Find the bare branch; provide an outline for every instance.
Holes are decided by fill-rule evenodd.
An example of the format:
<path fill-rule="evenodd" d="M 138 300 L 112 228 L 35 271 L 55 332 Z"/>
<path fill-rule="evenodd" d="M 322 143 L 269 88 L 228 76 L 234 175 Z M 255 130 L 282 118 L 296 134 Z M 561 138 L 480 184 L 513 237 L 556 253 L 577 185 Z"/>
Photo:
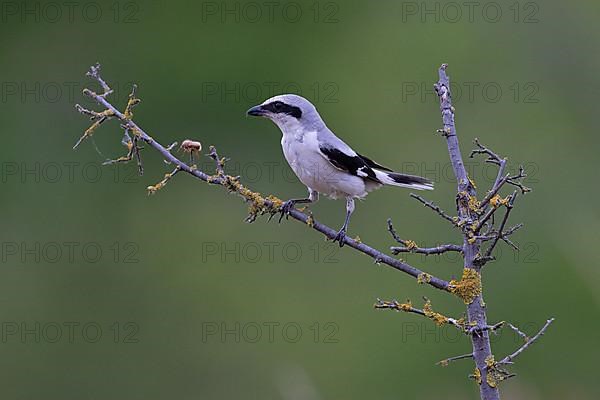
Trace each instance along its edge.
<path fill-rule="evenodd" d="M 467 353 L 469 354 L 465 354 L 457 356 L 447 358 L 436 363 L 438 365 L 440 365 L 444 367 L 448 366 L 450 362 L 468 358 L 473 358 L 473 353 Z"/>
<path fill-rule="evenodd" d="M 508 236 L 512 235 L 517 231 L 524 226 L 523 222 L 511 227 L 505 231 L 501 233 L 500 238 L 505 241 L 508 241 Z M 484 235 L 474 236 L 475 240 L 479 240 L 482 242 L 490 241 L 495 239 L 498 231 L 495 229 L 489 231 Z M 514 246 L 514 244 L 511 244 L 517 251 L 519 247 Z"/>
<path fill-rule="evenodd" d="M 485 225 L 494 215 L 496 212 L 498 208 L 497 206 L 494 206 L 488 210 L 482 217 L 477 220 L 476 225 L 472 230 L 476 233 L 480 231 Z"/>
<path fill-rule="evenodd" d="M 524 194 L 531 191 L 531 188 L 525 186 L 521 183 L 521 179 L 527 177 L 523 166 L 519 166 L 519 172 L 518 174 L 514 176 L 510 176 L 507 178 L 506 183 L 510 184 L 519 188 L 520 189 L 522 194 Z"/>
<path fill-rule="evenodd" d="M 111 159 L 106 161 L 101 165 L 111 165 L 117 163 L 126 163 L 132 160 L 134 156 L 134 147 L 133 142 L 130 136 L 126 131 L 122 141 L 120 142 L 128 149 L 128 153 L 124 156 L 122 156 L 116 159 Z"/>
<path fill-rule="evenodd" d="M 103 97 L 106 97 L 111 94 L 113 93 L 113 91 L 105 81 L 101 78 L 100 73 L 101 66 L 100 63 L 96 63 L 95 65 L 91 66 L 89 71 L 85 74 L 90 77 L 91 77 L 97 81 L 101 86 L 104 92 L 99 96 Z"/>
<path fill-rule="evenodd" d="M 508 183 L 519 188 L 522 194 L 524 194 L 531 191 L 531 188 L 526 187 L 521 183 L 521 179 L 525 178 L 527 176 L 524 170 L 523 166 L 520 166 L 517 175 L 511 176 L 509 173 L 502 177 L 499 175 L 491 190 L 487 194 L 481 202 L 480 207 L 482 210 L 485 209 L 492 200 L 498 193 L 503 186 Z"/>
<path fill-rule="evenodd" d="M 411 192 L 410 196 L 415 199 L 422 203 L 424 206 L 429 208 L 436 212 L 438 215 L 452 223 L 455 226 L 457 226 L 457 223 L 455 219 L 444 212 L 440 207 L 436 205 L 432 202 L 426 200 L 422 197 Z"/>
<path fill-rule="evenodd" d="M 217 174 L 220 176 L 224 175 L 224 167 L 226 160 L 225 158 L 219 158 L 218 154 L 215 147 L 211 145 L 209 156 L 215 161 Z"/>
<path fill-rule="evenodd" d="M 138 168 L 138 172 L 140 176 L 142 176 L 144 172 L 143 164 L 140 153 L 140 149 L 141 149 L 138 144 L 138 137 L 134 136 L 132 140 L 133 144 L 133 150 L 136 160 Z"/>
<path fill-rule="evenodd" d="M 387 219 L 388 226 L 388 230 L 394 239 L 396 241 L 406 247 L 396 247 L 392 246 L 390 249 L 394 255 L 402 253 L 413 253 L 429 255 L 440 254 L 451 251 L 458 252 L 462 252 L 462 246 L 451 244 L 440 245 L 440 246 L 429 248 L 424 248 L 418 247 L 414 241 L 410 240 L 405 240 L 401 239 L 395 230 L 392 223 L 391 219 Z"/>
<path fill-rule="evenodd" d="M 510 197 L 506 205 L 506 210 L 502 221 L 498 229 L 498 233 L 497 233 L 495 238 L 485 253 L 484 258 L 490 257 L 499 239 L 501 238 L 503 230 L 508 220 L 510 213 L 514 206 L 514 202 L 517 196 L 516 190 Z"/>
<path fill-rule="evenodd" d="M 483 332 L 487 332 L 487 331 L 495 333 L 504 326 L 505 322 L 506 321 L 501 321 L 493 325 L 489 325 L 483 326 L 481 327 L 476 325 L 469 328 L 468 329 L 468 333 L 474 335 L 481 336 Z"/>
<path fill-rule="evenodd" d="M 462 246 L 457 245 L 453 244 L 447 244 L 434 247 L 430 248 L 412 247 L 397 247 L 393 246 L 389 248 L 395 256 L 401 253 L 412 253 L 428 255 L 435 255 L 442 254 L 448 252 L 462 252 Z M 414 243 L 413 241 L 407 241 L 410 243 Z"/>
<path fill-rule="evenodd" d="M 482 145 L 476 137 L 474 140 L 475 145 L 479 148 L 471 151 L 470 158 L 473 158 L 475 154 L 486 154 L 490 157 L 485 161 L 488 162 L 493 163 L 499 166 L 497 176 L 493 185 L 492 186 L 492 191 L 495 190 L 495 194 L 499 189 L 501 185 L 500 183 L 502 179 L 505 169 L 507 162 L 506 158 L 502 158 L 494 152 L 488 148 Z"/>
<path fill-rule="evenodd" d="M 523 338 L 525 342 L 529 341 L 530 339 L 530 337 L 528 336 L 518 328 L 512 324 L 510 322 L 509 324 L 508 324 L 513 331 L 514 331 L 522 338 Z"/>
<path fill-rule="evenodd" d="M 489 156 L 486 161 L 497 165 L 501 165 L 503 161 L 507 161 L 503 158 L 502 158 L 488 148 L 484 146 L 479 142 L 478 138 L 474 138 L 474 143 L 478 148 L 471 151 L 469 158 L 473 158 L 477 154 L 485 154 Z"/>
<path fill-rule="evenodd" d="M 480 207 L 482 210 L 486 208 L 491 199 L 495 197 L 502 187 L 510 177 L 510 174 L 506 174 L 503 178 L 502 176 L 498 181 L 498 177 L 496 180 L 492 188 L 487 194 L 481 202 Z"/>
<path fill-rule="evenodd" d="M 554 320 L 554 318 L 549 318 L 539 332 L 534 336 L 528 340 L 518 349 L 516 351 L 496 363 L 500 365 L 507 364 L 511 364 L 514 359 L 524 351 L 532 344 L 542 336 L 543 336 L 545 332 L 550 325 Z M 527 337 L 524 334 L 522 335 Z"/>

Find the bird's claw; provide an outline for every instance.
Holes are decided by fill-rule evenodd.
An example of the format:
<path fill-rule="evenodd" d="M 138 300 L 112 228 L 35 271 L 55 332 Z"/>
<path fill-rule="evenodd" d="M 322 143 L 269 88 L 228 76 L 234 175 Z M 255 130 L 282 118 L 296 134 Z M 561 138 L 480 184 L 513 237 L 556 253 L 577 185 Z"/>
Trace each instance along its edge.
<path fill-rule="evenodd" d="M 339 246 L 340 248 L 344 246 L 345 242 L 344 242 L 346 235 L 346 230 L 342 228 L 333 239 L 334 244 L 337 240 L 339 242 Z"/>
<path fill-rule="evenodd" d="M 283 203 L 279 211 L 280 213 L 279 222 L 278 220 L 279 224 L 285 215 L 286 220 L 287 220 L 291 211 L 294 207 L 295 202 L 290 200 L 288 200 Z"/>

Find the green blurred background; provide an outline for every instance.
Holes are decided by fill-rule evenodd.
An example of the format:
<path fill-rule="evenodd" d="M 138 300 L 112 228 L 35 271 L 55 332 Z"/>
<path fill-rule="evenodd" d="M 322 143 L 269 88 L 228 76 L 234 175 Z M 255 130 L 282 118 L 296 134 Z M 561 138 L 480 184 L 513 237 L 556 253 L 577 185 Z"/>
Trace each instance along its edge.
<path fill-rule="evenodd" d="M 465 157 L 475 137 L 510 159 L 512 171 L 521 163 L 528 166 L 533 193 L 519 199 L 512 221 L 527 224 L 514 238 L 523 250 L 517 254 L 503 245 L 498 261 L 485 267 L 484 283 L 490 321 L 511 320 L 532 335 L 550 315 L 556 317 L 555 325 L 511 369 L 519 375 L 501 386 L 505 399 L 598 399 L 597 371 L 599 315 L 597 233 L 599 228 L 597 108 L 600 31 L 597 22 L 600 4 L 595 1 L 476 2 L 472 7 L 463 3 L 379 1 L 297 2 L 162 2 L 1 2 L 0 29 L 2 208 L 0 291 L 2 332 L 0 354 L 3 399 L 239 399 L 477 399 L 477 385 L 467 378 L 473 367 L 465 360 L 444 368 L 434 365 L 438 360 L 470 351 L 468 339 L 416 316 L 372 309 L 375 298 L 430 298 L 438 311 L 459 317 L 465 310 L 460 302 L 346 248 L 339 250 L 313 231 L 291 220 L 280 225 L 264 217 L 245 225 L 246 206 L 237 198 L 182 174 L 152 198 L 144 190 L 169 170 L 154 151 L 143 150 L 146 173 L 138 178 L 135 165 L 101 166 L 103 160 L 124 154 L 118 123 L 111 121 L 97 131 L 94 142 L 85 141 L 76 152 L 70 149 L 89 123 L 73 107 L 75 103 L 95 107 L 80 94 L 84 87 L 98 88 L 84 76 L 91 63 L 102 62 L 103 75 L 117 92 L 110 99 L 123 108 L 131 81 L 138 83 L 141 102 L 134 119 L 163 145 L 193 137 L 232 159 L 228 168 L 256 190 L 285 198 L 302 196 L 305 190 L 283 161 L 278 130 L 269 122 L 244 117 L 247 108 L 285 90 L 313 99 L 330 128 L 363 153 L 391 167 L 434 178 L 437 189 L 426 196 L 452 211 L 455 191 L 444 141 L 433 133 L 441 124 L 437 101 L 431 90 L 440 64 L 447 61 L 454 84 L 458 131 Z M 385 229 L 385 219 L 392 216 L 401 235 L 423 245 L 458 241 L 457 233 L 409 197 L 406 190 L 390 188 L 371 194 L 367 202 L 358 204 L 349 233 L 382 250 L 394 244 Z M 455 257 L 429 258 L 409 254 L 407 261 L 445 279 L 460 276 L 461 264 Z M 324 200 L 311 208 L 317 219 L 338 228 L 344 216 L 344 202 Z M 480 191 L 490 185 L 494 170 L 480 160 L 466 160 Z M 503 356 L 521 344 L 511 331 L 493 337 L 493 354 Z M 199 166 L 211 173 L 213 166 L 204 155 Z"/>

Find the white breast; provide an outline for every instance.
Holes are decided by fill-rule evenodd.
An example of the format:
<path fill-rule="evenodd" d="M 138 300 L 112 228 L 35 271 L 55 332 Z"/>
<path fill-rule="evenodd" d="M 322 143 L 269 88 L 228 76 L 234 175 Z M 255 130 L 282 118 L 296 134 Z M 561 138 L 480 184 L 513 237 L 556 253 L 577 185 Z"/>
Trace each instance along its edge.
<path fill-rule="evenodd" d="M 313 130 L 300 135 L 285 134 L 282 139 L 282 146 L 284 155 L 290 166 L 301 182 L 309 188 L 332 198 L 345 197 L 364 197 L 367 193 L 363 179 L 349 174 L 336 168 L 320 153 L 317 138 L 317 133 Z"/>

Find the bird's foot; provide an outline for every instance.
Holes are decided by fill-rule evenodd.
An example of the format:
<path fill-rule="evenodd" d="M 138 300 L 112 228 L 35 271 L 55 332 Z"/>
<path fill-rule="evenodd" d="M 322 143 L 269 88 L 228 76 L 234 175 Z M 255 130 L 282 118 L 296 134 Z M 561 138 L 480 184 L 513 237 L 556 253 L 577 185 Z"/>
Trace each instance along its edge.
<path fill-rule="evenodd" d="M 340 248 L 344 246 L 345 242 L 344 242 L 346 235 L 346 231 L 343 227 L 337 234 L 334 238 L 333 240 L 334 244 L 337 240 L 339 242 L 339 246 Z"/>
<path fill-rule="evenodd" d="M 283 203 L 279 211 L 280 213 L 279 224 L 285 215 L 286 220 L 287 220 L 292 209 L 294 208 L 295 202 L 291 200 L 288 200 Z"/>

